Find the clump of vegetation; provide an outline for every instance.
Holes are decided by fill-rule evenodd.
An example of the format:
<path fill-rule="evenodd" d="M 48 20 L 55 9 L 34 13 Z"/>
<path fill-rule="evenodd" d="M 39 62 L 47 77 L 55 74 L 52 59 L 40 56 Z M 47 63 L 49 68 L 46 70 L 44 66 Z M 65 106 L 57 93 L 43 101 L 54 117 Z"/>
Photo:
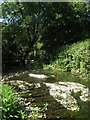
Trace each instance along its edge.
<path fill-rule="evenodd" d="M 17 112 L 19 112 L 21 116 L 21 120 L 23 119 L 28 120 L 26 119 L 35 120 L 45 118 L 46 118 L 46 116 L 45 112 L 47 109 L 48 104 L 47 103 L 43 105 L 45 106 L 42 108 L 35 106 L 37 107 L 30 107 L 30 112 L 26 111 L 28 112 L 26 114 L 24 110 L 20 110 Z"/>
<path fill-rule="evenodd" d="M 1 98 L 2 96 L 2 119 L 6 119 L 5 120 L 12 118 L 16 118 L 17 116 L 17 106 L 19 106 L 18 97 L 15 91 L 13 90 L 15 89 L 11 89 L 13 88 L 7 85 L 3 85 L 1 86 L 0 84 L 0 89 L 2 89 Z"/>
<path fill-rule="evenodd" d="M 1 105 L 2 109 L 2 119 L 5 120 L 12 120 L 10 119 L 14 120 L 18 119 L 16 120 L 28 119 L 28 118 L 32 120 L 33 119 L 37 119 L 45 117 L 45 112 L 47 109 L 48 104 L 46 103 L 43 108 L 40 108 L 36 106 L 37 107 L 30 107 L 31 111 L 30 110 L 29 114 L 25 113 L 25 109 L 22 107 L 21 106 L 19 103 L 20 102 L 18 98 L 18 96 L 16 92 L 12 87 L 5 84 L 1 85 L 0 86 L 0 90 L 2 90 L 2 92 L 0 92 L 1 94 L 0 93 L 2 100 L 2 107 Z"/>
<path fill-rule="evenodd" d="M 46 118 L 45 110 L 46 112 L 48 105 L 48 103 L 45 103 L 43 108 L 37 107 L 38 106 L 34 107 L 31 107 L 31 111 L 32 111 L 27 118 L 27 115 L 26 118 L 35 119 L 37 120 L 38 118 L 42 119 L 40 118 Z"/>
<path fill-rule="evenodd" d="M 45 69 L 58 70 L 63 71 L 61 72 L 65 71 L 70 72 L 76 75 L 78 75 L 83 78 L 87 78 L 90 71 L 90 41 L 89 39 L 81 42 L 79 42 L 75 43 L 69 46 L 66 46 L 66 49 L 60 52 L 56 60 L 50 64 L 46 66 L 44 66 Z"/>

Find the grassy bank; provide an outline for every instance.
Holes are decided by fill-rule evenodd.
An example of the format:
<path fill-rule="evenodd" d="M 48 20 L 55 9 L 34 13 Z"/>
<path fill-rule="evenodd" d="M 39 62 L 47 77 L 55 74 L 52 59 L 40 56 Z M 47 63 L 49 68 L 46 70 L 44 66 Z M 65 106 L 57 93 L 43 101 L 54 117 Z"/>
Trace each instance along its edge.
<path fill-rule="evenodd" d="M 71 72 L 73 74 L 78 75 L 78 76 L 86 79 L 87 77 L 88 79 L 88 75 L 90 71 L 90 39 L 86 40 L 81 42 L 75 43 L 71 45 L 65 46 L 65 49 L 64 50 L 59 52 L 58 56 L 55 61 L 50 64 L 46 66 L 45 64 L 44 69 L 47 69 L 56 70 L 54 71 L 58 70 L 64 72 L 62 71 Z"/>

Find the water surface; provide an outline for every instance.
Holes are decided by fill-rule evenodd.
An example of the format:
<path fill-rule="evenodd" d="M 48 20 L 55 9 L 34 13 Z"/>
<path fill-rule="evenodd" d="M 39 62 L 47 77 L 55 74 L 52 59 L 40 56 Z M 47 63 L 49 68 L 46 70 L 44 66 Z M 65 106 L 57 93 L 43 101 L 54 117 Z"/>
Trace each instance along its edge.
<path fill-rule="evenodd" d="M 80 79 L 69 73 L 52 72 L 48 71 L 33 71 L 31 72 L 27 71 L 25 72 L 12 74 L 9 76 L 4 77 L 5 84 L 6 83 L 7 83 L 15 87 L 15 88 L 21 96 L 24 100 L 25 98 L 25 104 L 31 103 L 32 106 L 36 106 L 43 107 L 44 103 L 48 103 L 48 109 L 46 113 L 47 119 L 62 118 L 84 118 L 88 119 L 88 103 L 90 99 L 89 91 L 87 81 Z"/>

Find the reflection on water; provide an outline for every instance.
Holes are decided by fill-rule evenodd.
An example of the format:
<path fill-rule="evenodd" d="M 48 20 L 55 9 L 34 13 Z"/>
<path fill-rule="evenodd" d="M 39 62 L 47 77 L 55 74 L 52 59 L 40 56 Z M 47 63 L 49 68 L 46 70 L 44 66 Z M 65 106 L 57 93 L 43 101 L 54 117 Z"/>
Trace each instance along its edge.
<path fill-rule="evenodd" d="M 85 117 L 88 117 L 86 112 L 89 112 L 85 110 L 85 114 L 84 111 L 81 111 L 82 107 L 83 109 L 83 104 L 86 110 L 87 108 L 87 101 L 90 101 L 90 92 L 88 88 L 86 86 L 76 82 L 70 79 L 70 81 L 68 80 L 61 81 L 62 78 L 58 77 L 58 79 L 52 74 L 45 74 L 33 73 L 23 72 L 23 73 L 12 75 L 7 77 L 5 76 L 3 80 L 4 82 L 9 84 L 15 87 L 17 90 L 21 95 L 22 99 L 24 99 L 25 104 L 27 105 L 31 103 L 32 103 L 33 107 L 35 105 L 42 107 L 46 102 L 49 104 L 47 113 L 47 117 L 50 118 L 69 118 L 74 116 L 75 117 L 83 117 L 83 112 L 85 115 Z M 67 77 L 63 79 L 67 79 L 68 76 L 65 76 Z M 78 97 L 77 94 L 77 93 L 79 93 Z M 73 111 L 73 112 L 69 112 L 69 111 Z M 77 112 L 74 113 L 74 111 L 75 111 Z"/>

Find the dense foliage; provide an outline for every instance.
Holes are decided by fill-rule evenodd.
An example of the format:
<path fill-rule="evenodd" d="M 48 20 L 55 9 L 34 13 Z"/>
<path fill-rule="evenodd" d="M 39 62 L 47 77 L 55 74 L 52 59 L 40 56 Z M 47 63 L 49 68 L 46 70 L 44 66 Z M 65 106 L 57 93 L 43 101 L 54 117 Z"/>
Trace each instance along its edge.
<path fill-rule="evenodd" d="M 80 77 L 84 78 L 88 78 L 88 74 L 90 73 L 90 39 L 80 42 L 78 42 L 68 46 L 66 46 L 66 50 L 65 48 L 62 52 L 59 53 L 57 59 L 53 62 L 50 64 L 46 66 L 43 67 L 46 69 L 48 69 L 57 70 L 70 72 L 79 76 Z"/>
<path fill-rule="evenodd" d="M 2 5 L 2 14 L 3 18 L 2 31 L 2 37 L 3 41 L 2 43 L 3 51 L 2 55 L 3 61 L 3 70 L 7 68 L 8 67 L 9 68 L 14 65 L 15 66 L 24 65 L 30 63 L 32 59 L 35 63 L 34 67 L 38 65 L 40 67 L 42 67 L 42 63 L 48 64 L 49 63 L 56 58 L 57 53 L 58 49 L 62 48 L 61 46 L 68 44 L 71 44 L 89 37 L 89 30 L 90 26 L 89 19 L 87 16 L 88 12 L 87 11 L 89 8 L 89 3 L 81 2 L 82 3 L 65 2 L 67 3 L 62 2 L 58 3 L 48 3 L 40 2 L 42 3 L 36 2 L 38 3 L 30 2 L 32 3 L 24 2 L 4 2 Z"/>

